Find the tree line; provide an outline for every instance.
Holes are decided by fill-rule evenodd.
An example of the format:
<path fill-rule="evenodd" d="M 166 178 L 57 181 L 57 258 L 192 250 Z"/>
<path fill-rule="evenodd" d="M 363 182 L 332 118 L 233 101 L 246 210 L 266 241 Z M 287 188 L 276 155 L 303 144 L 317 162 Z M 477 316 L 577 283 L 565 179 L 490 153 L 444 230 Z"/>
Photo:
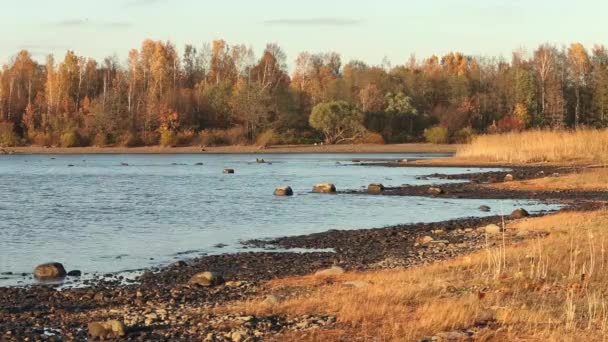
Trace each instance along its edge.
<path fill-rule="evenodd" d="M 0 70 L 0 145 L 34 144 L 51 146 L 122 145 L 208 145 L 257 143 L 370 142 L 414 142 L 426 139 L 433 142 L 464 141 L 476 133 L 544 128 L 606 127 L 608 123 L 608 50 L 600 44 L 588 50 L 578 42 L 562 48 L 547 44 L 540 45 L 529 55 L 522 51 L 515 51 L 510 58 L 469 56 L 459 52 L 419 60 L 413 56 L 402 65 L 371 65 L 355 60 L 344 64 L 340 55 L 334 52 L 313 54 L 305 52 L 299 54 L 289 75 L 286 53 L 276 44 L 268 44 L 258 59 L 251 48 L 241 44 L 230 45 L 222 39 L 200 46 L 186 45 L 181 54 L 171 42 L 145 40 L 139 49 L 131 49 L 124 64 L 112 56 L 99 61 L 68 51 L 60 62 L 50 54 L 42 65 L 34 60 L 27 50 L 20 51 Z"/>

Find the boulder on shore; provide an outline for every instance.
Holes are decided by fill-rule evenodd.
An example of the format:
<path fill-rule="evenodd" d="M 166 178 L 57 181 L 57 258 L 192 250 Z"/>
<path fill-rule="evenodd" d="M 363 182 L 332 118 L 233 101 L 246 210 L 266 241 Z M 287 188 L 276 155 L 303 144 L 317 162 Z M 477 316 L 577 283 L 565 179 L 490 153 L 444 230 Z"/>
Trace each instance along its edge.
<path fill-rule="evenodd" d="M 516 219 L 522 218 L 530 216 L 529 212 L 522 208 L 517 208 L 519 209 L 515 209 L 511 214 L 510 217 Z"/>
<path fill-rule="evenodd" d="M 203 286 L 207 287 L 220 285 L 224 283 L 224 279 L 218 274 L 213 272 L 202 272 L 198 273 L 191 277 L 189 283 L 192 284 Z"/>
<path fill-rule="evenodd" d="M 312 191 L 316 193 L 336 193 L 336 188 L 334 184 L 330 183 L 321 183 L 314 185 L 314 186 Z"/>
<path fill-rule="evenodd" d="M 83 273 L 79 270 L 72 270 L 68 272 L 67 275 L 73 277 L 80 277 L 82 274 Z"/>
<path fill-rule="evenodd" d="M 507 174 L 506 176 L 505 174 L 504 181 L 505 182 L 510 182 L 514 180 L 514 178 L 512 174 Z"/>
<path fill-rule="evenodd" d="M 291 187 L 289 186 L 280 186 L 275 189 L 273 194 L 276 196 L 291 196 L 293 195 L 293 191 Z"/>
<path fill-rule="evenodd" d="M 482 228 L 484 233 L 491 235 L 499 234 L 501 232 L 501 228 L 498 225 L 494 224 L 490 224 Z"/>
<path fill-rule="evenodd" d="M 384 185 L 379 183 L 373 183 L 368 185 L 368 192 L 371 193 L 380 193 L 384 191 L 385 189 Z"/>
<path fill-rule="evenodd" d="M 320 277 L 327 276 L 334 276 L 343 274 L 345 272 L 343 268 L 338 266 L 333 266 L 329 268 L 315 272 L 315 276 L 322 276 Z"/>
<path fill-rule="evenodd" d="M 439 195 L 444 193 L 443 189 L 442 189 L 438 187 L 430 187 L 427 191 L 429 194 L 434 195 Z"/>
<path fill-rule="evenodd" d="M 66 271 L 64 267 L 61 263 L 55 262 L 50 262 L 52 263 L 47 263 L 39 265 L 34 269 L 34 274 L 35 278 L 40 279 L 53 279 L 62 278 L 66 276 Z"/>
<path fill-rule="evenodd" d="M 103 322 L 93 322 L 88 324 L 88 332 L 90 337 L 104 339 L 111 338 L 122 337 L 126 335 L 126 330 L 125 326 L 121 321 L 115 320 L 111 320 Z"/>
<path fill-rule="evenodd" d="M 235 173 L 234 169 L 232 169 L 226 168 L 228 169 L 224 169 L 223 172 L 225 174 L 233 174 Z"/>

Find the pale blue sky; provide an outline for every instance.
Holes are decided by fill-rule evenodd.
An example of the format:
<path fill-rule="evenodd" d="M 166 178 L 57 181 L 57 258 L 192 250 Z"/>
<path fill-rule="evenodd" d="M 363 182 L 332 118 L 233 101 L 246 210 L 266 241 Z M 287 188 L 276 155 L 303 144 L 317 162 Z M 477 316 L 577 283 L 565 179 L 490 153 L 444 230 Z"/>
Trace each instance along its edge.
<path fill-rule="evenodd" d="M 172 40 L 181 51 L 185 42 L 198 45 L 220 37 L 231 43 L 243 43 L 254 47 L 258 56 L 267 42 L 276 42 L 286 51 L 290 65 L 300 51 L 320 52 L 333 50 L 341 53 L 344 60 L 359 59 L 371 64 L 380 64 L 386 55 L 393 64 L 404 63 L 413 52 L 418 58 L 457 50 L 473 55 L 510 57 L 512 49 L 523 47 L 530 51 L 540 43 L 551 42 L 560 45 L 579 40 L 589 48 L 595 43 L 608 43 L 608 26 L 604 23 L 608 10 L 608 0 L 484 0 L 434 0 L 418 1 L 396 0 L 224 0 L 220 1 L 186 0 L 79 0 L 0 0 L 0 64 L 6 63 L 20 48 L 27 48 L 38 59 L 51 52 L 61 59 L 68 48 L 79 54 L 101 59 L 105 56 L 115 54 L 124 61 L 130 48 L 138 47 L 144 38 Z"/>

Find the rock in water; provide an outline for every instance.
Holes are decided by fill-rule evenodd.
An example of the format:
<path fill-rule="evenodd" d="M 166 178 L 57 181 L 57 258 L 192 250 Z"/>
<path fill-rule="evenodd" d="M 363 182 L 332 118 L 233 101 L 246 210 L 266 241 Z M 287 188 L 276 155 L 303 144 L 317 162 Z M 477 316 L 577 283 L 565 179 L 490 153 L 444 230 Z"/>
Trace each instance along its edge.
<path fill-rule="evenodd" d="M 276 196 L 291 196 L 293 195 L 293 191 L 291 187 L 289 186 L 280 186 L 275 189 L 273 194 Z"/>
<path fill-rule="evenodd" d="M 225 174 L 233 174 L 235 173 L 234 169 L 224 169 L 223 172 Z"/>
<path fill-rule="evenodd" d="M 190 284 L 194 284 L 207 287 L 220 285 L 224 283 L 224 279 L 219 275 L 215 273 L 211 272 L 201 272 L 203 273 L 198 273 L 193 276 L 192 277 L 189 282 Z"/>
<path fill-rule="evenodd" d="M 94 322 L 88 324 L 88 331 L 90 336 L 94 338 L 106 339 L 109 338 L 122 337 L 126 335 L 126 329 L 123 323 L 119 321 L 115 320 L 111 320 L 104 322 Z"/>
<path fill-rule="evenodd" d="M 442 189 L 438 187 L 430 187 L 427 192 L 432 195 L 439 195 L 444 193 Z"/>
<path fill-rule="evenodd" d="M 328 183 L 321 183 L 314 185 L 314 186 L 312 191 L 316 193 L 336 193 L 336 188 L 334 184 Z"/>
<path fill-rule="evenodd" d="M 368 186 L 368 192 L 371 193 L 380 193 L 384 191 L 385 189 L 384 185 L 379 183 L 373 183 Z"/>
<path fill-rule="evenodd" d="M 321 270 L 316 272 L 315 275 L 316 276 L 333 276 L 342 274 L 345 272 L 344 269 L 338 266 L 334 266 L 327 269 Z"/>
<path fill-rule="evenodd" d="M 80 270 L 72 270 L 67 273 L 68 276 L 76 277 L 80 277 L 82 273 Z"/>
<path fill-rule="evenodd" d="M 522 208 L 517 208 L 519 209 L 515 209 L 511 214 L 510 217 L 516 219 L 522 218 L 530 216 L 529 212 Z"/>
<path fill-rule="evenodd" d="M 50 262 L 52 263 L 47 263 L 39 265 L 34 269 L 34 274 L 35 278 L 40 279 L 53 279 L 62 278 L 66 276 L 66 272 L 64 267 L 61 263 L 55 262 Z"/>
<path fill-rule="evenodd" d="M 490 212 L 491 210 L 491 208 L 489 206 L 485 205 L 481 205 L 479 208 L 480 211 L 485 212 Z"/>
<path fill-rule="evenodd" d="M 506 182 L 510 182 L 514 180 L 514 178 L 512 174 L 507 174 L 506 176 L 505 174 L 504 181 Z"/>

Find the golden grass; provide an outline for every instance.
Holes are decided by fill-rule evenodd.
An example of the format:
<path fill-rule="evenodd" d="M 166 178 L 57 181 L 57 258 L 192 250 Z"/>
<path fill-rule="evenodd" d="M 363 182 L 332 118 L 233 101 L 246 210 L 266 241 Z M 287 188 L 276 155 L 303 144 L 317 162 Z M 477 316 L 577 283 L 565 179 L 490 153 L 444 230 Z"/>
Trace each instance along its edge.
<path fill-rule="evenodd" d="M 608 162 L 608 129 L 599 130 L 591 129 L 583 129 L 575 131 L 554 131 L 538 130 L 530 131 L 478 136 L 469 144 L 459 148 L 456 155 L 457 159 L 491 161 L 509 163 L 565 162 L 597 162 L 604 163 Z"/>
<path fill-rule="evenodd" d="M 608 168 L 596 168 L 594 169 L 587 169 L 581 172 L 555 177 L 551 176 L 542 178 L 520 181 L 516 181 L 492 184 L 488 186 L 502 189 L 515 190 L 538 191 L 574 190 L 587 191 L 608 191 Z"/>
<path fill-rule="evenodd" d="M 343 341 L 349 340 L 412 341 L 442 332 L 465 330 L 484 320 L 491 324 L 479 330 L 475 339 L 482 340 L 586 341 L 603 340 L 608 336 L 608 265 L 605 250 L 605 243 L 608 237 L 608 210 L 585 213 L 564 213 L 516 222 L 508 227 L 507 240 L 514 239 L 515 233 L 528 233 L 530 237 L 521 242 L 503 244 L 501 236 L 485 249 L 459 258 L 416 268 L 345 274 L 329 278 L 310 276 L 274 280 L 268 284 L 271 292 L 293 294 L 273 305 L 264 304 L 262 299 L 235 303 L 225 309 L 260 315 L 280 314 L 292 317 L 307 314 L 329 314 L 337 316 L 337 329 L 316 331 L 305 335 L 294 333 L 280 337 L 276 340 Z M 343 282 L 349 280 L 367 281 L 370 285 L 360 288 L 345 287 Z M 540 232 L 549 233 L 546 237 L 538 237 Z"/>

